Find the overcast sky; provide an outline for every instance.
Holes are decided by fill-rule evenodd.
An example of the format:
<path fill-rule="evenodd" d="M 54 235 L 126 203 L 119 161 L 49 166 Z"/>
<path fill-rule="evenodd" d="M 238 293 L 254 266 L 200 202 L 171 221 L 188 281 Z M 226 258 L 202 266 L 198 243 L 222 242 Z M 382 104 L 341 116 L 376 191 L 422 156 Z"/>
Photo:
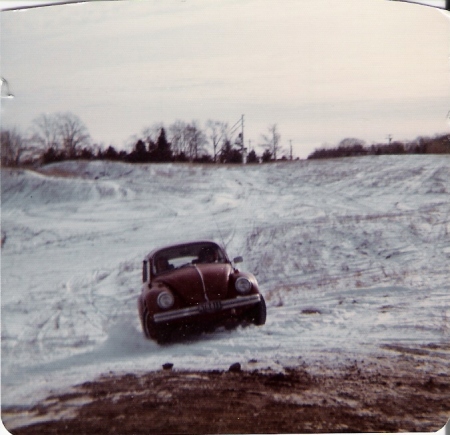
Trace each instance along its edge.
<path fill-rule="evenodd" d="M 79 116 L 88 128 L 94 141 L 122 148 L 132 135 L 139 135 L 145 127 L 161 121 L 167 126 L 178 119 L 188 122 L 196 119 L 202 126 L 209 119 L 225 121 L 232 125 L 245 114 L 245 142 L 260 153 L 261 136 L 271 124 L 277 123 L 285 148 L 292 139 L 294 154 L 303 158 L 323 143 L 335 144 L 345 137 L 358 137 L 368 142 L 385 141 L 389 133 L 395 139 L 413 139 L 417 136 L 449 132 L 447 118 L 450 108 L 450 21 L 443 11 L 427 7 L 383 0 L 173 0 L 163 1 L 96 2 L 1 12 L 1 75 L 8 80 L 14 99 L 2 100 L 2 126 L 28 128 L 39 114 L 70 111 Z"/>

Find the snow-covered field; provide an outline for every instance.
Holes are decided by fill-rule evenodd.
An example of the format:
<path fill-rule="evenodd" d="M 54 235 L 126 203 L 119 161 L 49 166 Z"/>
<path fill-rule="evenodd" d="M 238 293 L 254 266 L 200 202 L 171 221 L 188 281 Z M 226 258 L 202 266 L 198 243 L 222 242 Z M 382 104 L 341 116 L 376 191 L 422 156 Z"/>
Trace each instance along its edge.
<path fill-rule="evenodd" d="M 352 360 L 392 354 L 393 349 L 441 346 L 449 349 L 450 336 L 450 157 L 446 156 L 374 156 L 339 160 L 290 162 L 256 166 L 135 165 L 107 162 L 68 162 L 47 166 L 41 172 L 2 170 L 1 331 L 2 367 L 2 404 L 26 405 L 54 391 L 110 371 L 136 373 L 160 368 L 163 363 L 172 362 L 177 369 L 225 369 L 237 361 L 245 368 L 249 360 L 257 360 L 256 367 L 277 369 L 315 361 L 332 366 Z M 206 334 L 189 341 L 160 346 L 143 338 L 135 304 L 140 291 L 141 261 L 145 253 L 161 244 L 208 237 L 224 244 L 230 256 L 244 255 L 242 269 L 255 273 L 268 304 L 267 325 Z"/>

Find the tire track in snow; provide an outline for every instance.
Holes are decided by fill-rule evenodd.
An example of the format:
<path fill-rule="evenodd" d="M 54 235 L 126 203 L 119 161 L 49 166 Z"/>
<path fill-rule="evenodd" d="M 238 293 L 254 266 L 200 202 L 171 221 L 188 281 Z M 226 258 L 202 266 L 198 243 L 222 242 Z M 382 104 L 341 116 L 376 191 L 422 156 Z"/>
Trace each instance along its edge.
<path fill-rule="evenodd" d="M 73 216 L 62 222 L 64 207 L 53 204 L 34 209 L 9 200 L 5 213 L 8 227 L 17 230 L 2 250 L 6 286 L 2 290 L 3 320 L 8 326 L 8 343 L 2 344 L 6 377 L 15 369 L 15 361 L 23 362 L 23 380 L 39 382 L 33 371 L 38 364 L 41 375 L 63 379 L 67 373 L 80 378 L 96 370 L 118 368 L 129 371 L 156 369 L 169 360 L 179 367 L 226 368 L 238 359 L 257 359 L 262 366 L 282 367 L 287 361 L 320 357 L 330 361 L 338 348 L 351 355 L 379 351 L 380 344 L 397 342 L 434 342 L 448 335 L 448 286 L 445 275 L 450 253 L 438 256 L 447 247 L 449 203 L 445 195 L 427 192 L 430 186 L 400 190 L 402 176 L 420 186 L 422 166 L 429 168 L 445 164 L 428 156 L 425 163 L 398 159 L 387 160 L 372 158 L 350 161 L 226 168 L 215 168 L 158 166 L 156 170 L 120 165 L 117 172 L 132 172 L 113 181 L 132 190 L 136 196 L 113 195 L 101 201 L 85 201 L 80 197 L 72 204 Z M 135 301 L 139 292 L 141 256 L 157 244 L 197 237 L 217 236 L 217 227 L 212 218 L 216 219 L 232 254 L 243 254 L 247 271 L 256 271 L 264 293 L 269 296 L 267 325 L 263 328 L 240 328 L 161 348 L 143 339 L 140 331 Z M 373 185 L 387 161 L 400 175 Z M 365 173 L 366 179 L 353 184 L 357 173 Z M 32 230 L 21 238 L 19 225 Z M 16 394 L 8 382 L 5 388 L 10 397 Z M 108 165 L 108 177 L 114 177 L 114 165 Z M 432 321 L 426 319 L 426 313 L 438 313 Z M 417 233 L 411 233 L 411 222 L 416 225 Z M 57 240 L 47 231 L 56 229 Z M 32 217 L 25 215 L 24 209 L 36 214 Z M 82 230 L 87 228 L 90 236 L 85 237 Z M 417 252 L 407 248 L 417 244 Z M 18 222 L 11 222 L 15 212 Z"/>

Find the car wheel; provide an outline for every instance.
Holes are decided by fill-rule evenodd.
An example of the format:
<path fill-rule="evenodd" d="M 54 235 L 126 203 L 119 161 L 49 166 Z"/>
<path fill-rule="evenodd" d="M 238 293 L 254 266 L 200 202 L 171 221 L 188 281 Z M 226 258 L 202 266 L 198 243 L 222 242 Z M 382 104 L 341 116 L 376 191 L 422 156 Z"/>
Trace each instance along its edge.
<path fill-rule="evenodd" d="M 150 317 L 147 309 L 145 307 L 143 313 L 143 318 L 142 325 L 144 334 L 147 339 L 149 339 L 154 338 L 149 327 L 149 323 L 151 323 Z"/>
<path fill-rule="evenodd" d="M 165 344 L 169 342 L 171 340 L 172 336 L 172 332 L 170 328 L 162 326 L 161 326 L 157 328 L 155 326 L 155 338 L 158 344 Z"/>
<path fill-rule="evenodd" d="M 264 325 L 266 321 L 266 304 L 264 299 L 262 295 L 261 294 L 261 299 L 259 303 L 253 308 L 252 309 L 250 319 L 252 323 L 259 326 Z"/>
<path fill-rule="evenodd" d="M 151 319 L 151 317 L 147 309 L 144 309 L 143 316 L 143 326 L 144 334 L 146 338 L 156 340 L 158 344 L 163 344 L 168 342 L 171 338 L 171 331 L 168 327 L 162 326 L 157 327 Z"/>

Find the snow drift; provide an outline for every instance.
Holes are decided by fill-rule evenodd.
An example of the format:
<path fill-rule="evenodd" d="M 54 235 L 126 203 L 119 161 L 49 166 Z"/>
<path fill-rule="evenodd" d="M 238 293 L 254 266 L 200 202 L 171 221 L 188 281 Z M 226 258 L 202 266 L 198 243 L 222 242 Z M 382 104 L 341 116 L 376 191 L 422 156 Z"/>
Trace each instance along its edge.
<path fill-rule="evenodd" d="M 149 371 L 171 361 L 179 369 L 222 369 L 237 361 L 274 369 L 317 361 L 331 365 L 355 359 L 389 354 L 394 347 L 448 345 L 450 333 L 449 263 L 450 259 L 450 159 L 446 156 L 421 156 L 379 156 L 322 161 L 301 161 L 252 166 L 175 165 L 132 165 L 108 162 L 65 162 L 44 167 L 40 172 L 2 169 L 2 404 L 26 404 L 56 389 L 87 380 L 107 371 Z M 158 245 L 200 238 L 213 239 L 225 245 L 230 257 L 244 255 L 243 269 L 255 274 L 269 306 L 266 326 L 221 330 L 163 347 L 143 338 L 135 305 L 140 288 L 142 256 Z"/>

